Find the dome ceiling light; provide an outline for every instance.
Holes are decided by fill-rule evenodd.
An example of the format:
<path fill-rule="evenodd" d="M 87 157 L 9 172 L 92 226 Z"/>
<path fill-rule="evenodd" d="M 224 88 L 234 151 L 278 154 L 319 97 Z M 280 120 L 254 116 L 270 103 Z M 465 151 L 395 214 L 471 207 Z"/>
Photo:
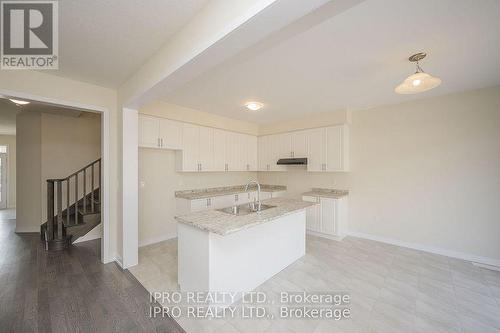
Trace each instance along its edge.
<path fill-rule="evenodd" d="M 426 57 L 426 53 L 418 53 L 409 57 L 409 62 L 416 62 L 416 72 L 408 77 L 399 85 L 395 88 L 395 92 L 399 94 L 414 94 L 424 92 L 431 89 L 435 88 L 441 84 L 441 79 L 424 72 L 419 65 L 419 61 Z"/>
<path fill-rule="evenodd" d="M 262 108 L 263 106 L 263 104 L 259 102 L 247 102 L 245 105 L 247 109 L 251 110 L 252 111 L 256 111 Z"/>

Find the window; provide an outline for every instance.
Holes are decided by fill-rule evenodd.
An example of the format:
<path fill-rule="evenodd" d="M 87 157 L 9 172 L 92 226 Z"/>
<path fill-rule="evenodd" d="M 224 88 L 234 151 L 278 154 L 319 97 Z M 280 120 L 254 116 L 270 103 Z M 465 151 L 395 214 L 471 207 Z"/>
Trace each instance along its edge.
<path fill-rule="evenodd" d="M 0 153 L 7 153 L 7 146 L 3 145 L 0 145 Z"/>

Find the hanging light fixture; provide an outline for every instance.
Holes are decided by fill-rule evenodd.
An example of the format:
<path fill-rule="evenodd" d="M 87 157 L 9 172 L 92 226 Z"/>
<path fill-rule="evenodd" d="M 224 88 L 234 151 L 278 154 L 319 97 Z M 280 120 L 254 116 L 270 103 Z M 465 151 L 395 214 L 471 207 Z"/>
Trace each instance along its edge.
<path fill-rule="evenodd" d="M 418 53 L 409 57 L 409 62 L 416 62 L 416 72 L 408 77 L 399 85 L 395 88 L 395 92 L 399 94 L 414 94 L 426 91 L 435 88 L 441 84 L 441 79 L 424 72 L 419 65 L 419 61 L 426 57 L 426 53 Z"/>

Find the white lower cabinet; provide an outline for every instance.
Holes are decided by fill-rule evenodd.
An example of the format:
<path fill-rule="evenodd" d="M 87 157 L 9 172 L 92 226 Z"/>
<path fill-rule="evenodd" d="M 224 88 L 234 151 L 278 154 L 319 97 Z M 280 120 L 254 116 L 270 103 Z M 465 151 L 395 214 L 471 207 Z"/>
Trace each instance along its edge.
<path fill-rule="evenodd" d="M 337 198 L 316 197 L 310 196 L 304 196 L 301 198 L 305 201 L 319 203 L 319 205 L 308 207 L 306 215 L 306 228 L 311 233 L 330 238 L 341 239 L 345 236 L 346 231 L 348 202 L 347 197 Z"/>

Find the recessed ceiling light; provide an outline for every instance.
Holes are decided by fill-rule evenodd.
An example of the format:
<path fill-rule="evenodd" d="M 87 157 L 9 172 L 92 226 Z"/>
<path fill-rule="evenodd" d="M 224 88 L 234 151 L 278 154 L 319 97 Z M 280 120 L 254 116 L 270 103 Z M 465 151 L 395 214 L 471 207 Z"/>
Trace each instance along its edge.
<path fill-rule="evenodd" d="M 440 85 L 441 81 L 439 78 L 431 76 L 430 74 L 424 72 L 420 66 L 419 61 L 426 57 L 426 53 L 418 53 L 409 57 L 409 62 L 416 62 L 416 72 L 405 79 L 404 82 L 395 88 L 395 92 L 399 94 L 413 94 L 423 92 L 434 88 Z"/>
<path fill-rule="evenodd" d="M 26 101 L 14 99 L 9 99 L 9 100 L 17 105 L 26 105 L 30 103 L 29 101 Z"/>
<path fill-rule="evenodd" d="M 245 105 L 247 108 L 248 109 L 252 111 L 256 111 L 263 107 L 263 104 L 258 102 L 247 102 Z"/>

